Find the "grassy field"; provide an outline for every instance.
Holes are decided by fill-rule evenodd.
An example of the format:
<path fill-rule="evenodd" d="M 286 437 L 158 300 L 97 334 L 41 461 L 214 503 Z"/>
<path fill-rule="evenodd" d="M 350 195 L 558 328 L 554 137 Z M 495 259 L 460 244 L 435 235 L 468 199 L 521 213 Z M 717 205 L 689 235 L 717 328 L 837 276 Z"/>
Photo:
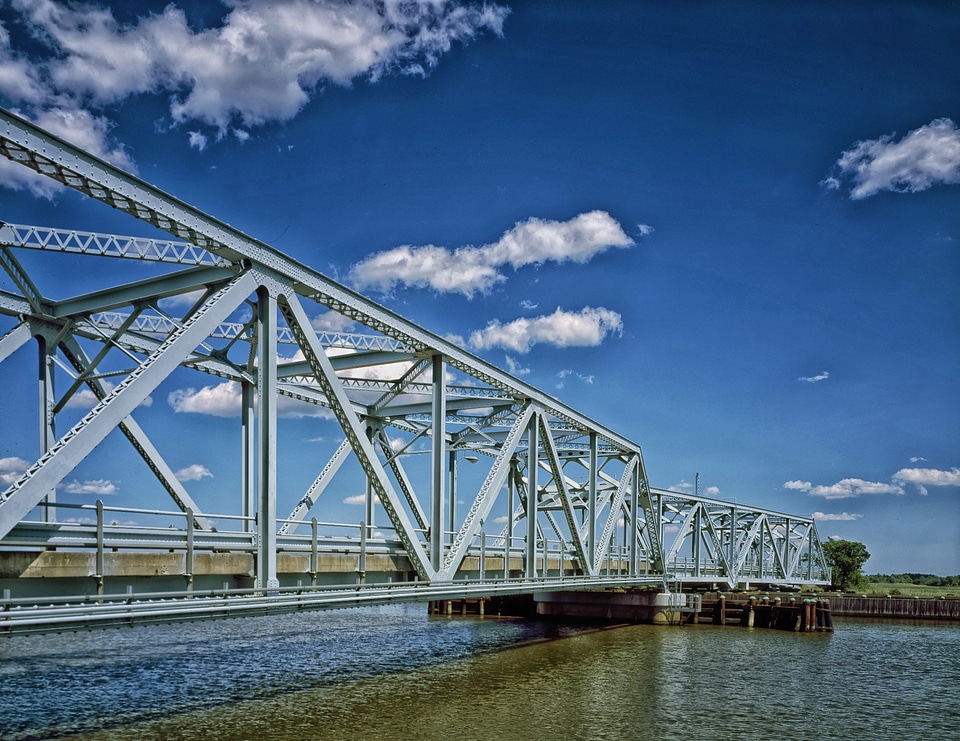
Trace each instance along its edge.
<path fill-rule="evenodd" d="M 960 597 L 960 587 L 954 586 L 945 586 L 941 587 L 935 586 L 918 585 L 910 583 L 864 582 L 858 589 L 859 593 L 870 595 L 885 595 L 900 596 L 937 597 L 941 596 Z"/>

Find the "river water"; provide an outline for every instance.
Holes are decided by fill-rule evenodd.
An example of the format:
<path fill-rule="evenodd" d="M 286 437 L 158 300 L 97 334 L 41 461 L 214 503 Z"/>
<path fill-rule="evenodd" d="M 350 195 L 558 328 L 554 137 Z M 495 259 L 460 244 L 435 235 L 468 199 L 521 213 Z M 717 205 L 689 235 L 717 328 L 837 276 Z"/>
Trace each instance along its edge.
<path fill-rule="evenodd" d="M 423 606 L 395 606 L 57 635 L 0 638 L 0 739 L 192 739 L 274 741 L 322 739 L 457 739 L 782 739 L 960 739 L 960 626 L 838 620 L 834 634 L 801 634 L 726 626 L 626 626 L 596 629 L 520 620 L 428 617 Z"/>

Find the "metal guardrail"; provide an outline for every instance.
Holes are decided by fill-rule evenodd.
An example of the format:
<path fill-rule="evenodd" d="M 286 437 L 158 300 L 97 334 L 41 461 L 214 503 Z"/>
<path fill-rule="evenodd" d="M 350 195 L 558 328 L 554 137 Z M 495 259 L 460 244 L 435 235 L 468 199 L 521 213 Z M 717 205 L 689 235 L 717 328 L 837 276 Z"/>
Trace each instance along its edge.
<path fill-rule="evenodd" d="M 48 598 L 38 605 L 36 598 L 0 598 L 0 635 L 26 634 L 117 626 L 245 616 L 311 610 L 332 609 L 406 602 L 426 602 L 432 600 L 473 599 L 513 595 L 543 591 L 614 588 L 658 584 L 662 581 L 656 576 L 627 579 L 622 576 L 601 578 L 568 576 L 551 578 L 523 578 L 488 580 L 466 580 L 443 583 L 412 582 L 318 587 L 303 586 L 272 589 L 230 589 L 139 594 L 133 593 L 89 596 L 82 598 Z"/>
<path fill-rule="evenodd" d="M 188 508 L 187 512 L 105 506 L 100 500 L 94 505 L 56 504 L 56 510 L 77 511 L 90 522 L 62 522 L 20 521 L 0 543 L 0 551 L 14 549 L 95 551 L 99 554 L 111 551 L 172 551 L 192 554 L 199 551 L 254 553 L 256 549 L 252 518 L 233 515 L 204 514 L 202 518 L 215 524 L 236 522 L 249 530 L 200 529 L 193 525 L 197 514 Z M 381 533 L 394 531 L 392 527 L 355 523 L 322 522 L 313 518 L 309 520 L 277 520 L 278 527 L 286 523 L 311 529 L 309 534 L 293 532 L 277 536 L 277 553 L 332 553 L 405 555 L 401 539 L 386 537 Z M 478 544 L 467 551 L 469 555 L 503 557 L 506 553 L 508 540 L 510 556 L 518 556 L 526 550 L 525 537 L 518 536 L 508 539 L 500 535 L 490 536 L 481 531 Z M 556 539 L 540 539 L 537 544 L 539 559 L 573 559 L 575 555 L 571 543 Z M 107 514 L 134 515 L 168 523 L 151 525 L 107 523 Z M 630 549 L 612 544 L 604 569 L 609 573 L 611 565 L 627 562 Z M 452 539 L 453 533 L 447 532 L 447 540 Z M 181 520 L 183 525 L 169 524 Z M 337 534 L 323 534 L 324 530 Z"/>

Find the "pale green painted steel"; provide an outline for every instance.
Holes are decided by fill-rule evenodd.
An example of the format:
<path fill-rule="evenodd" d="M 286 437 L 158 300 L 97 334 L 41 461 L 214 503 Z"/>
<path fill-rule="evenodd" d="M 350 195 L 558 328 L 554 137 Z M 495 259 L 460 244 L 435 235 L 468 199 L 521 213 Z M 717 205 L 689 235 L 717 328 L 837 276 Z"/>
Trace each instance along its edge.
<path fill-rule="evenodd" d="M 266 245 L 0 109 L 0 153 L 173 235 L 172 241 L 0 223 L 0 264 L 20 294 L 0 290 L 0 312 L 13 324 L 0 340 L 0 366 L 36 336 L 41 367 L 39 456 L 16 484 L 0 494 L 0 545 L 58 543 L 76 530 L 62 522 L 34 523 L 24 518 L 114 429 L 121 429 L 184 516 L 189 555 L 209 542 L 258 556 L 257 587 L 278 591 L 277 555 L 324 506 L 316 494 L 331 485 L 345 460 L 359 464 L 368 482 L 363 551 L 379 547 L 373 519 L 380 506 L 389 518 L 387 552 L 408 557 L 419 582 L 465 582 L 474 558 L 519 557 L 525 579 L 545 579 L 553 558 L 561 579 L 580 573 L 599 586 L 612 568 L 620 585 L 694 579 L 739 583 L 743 578 L 823 583 L 826 573 L 813 521 L 651 488 L 640 446 L 557 400 Z M 151 391 L 178 369 L 204 372 L 239 384 L 242 403 L 239 449 L 242 471 L 236 514 L 216 516 L 202 511 L 130 414 Z M 331 456 L 317 460 L 313 487 L 292 500 L 289 518 L 277 521 L 281 474 L 276 470 L 280 396 L 327 408 L 339 423 L 346 440 Z M 16 249 L 31 249 L 55 264 L 59 257 L 133 259 L 157 271 L 156 277 L 64 298 L 47 297 L 15 258 Z M 57 415 L 85 384 L 100 400 L 91 413 L 60 439 L 55 439 Z M 333 312 L 364 327 L 363 333 L 314 330 L 310 311 Z M 469 490 L 456 463 L 469 456 L 481 485 Z M 186 299 L 199 288 L 203 296 L 183 312 L 160 302 L 168 298 Z M 431 458 L 426 476 L 403 464 L 421 451 Z M 300 350 L 304 359 L 277 363 L 280 344 Z M 234 540 L 218 538 L 226 516 L 237 522 Z M 662 528 L 675 525 L 681 533 L 665 553 Z M 132 526 L 128 537 L 117 530 L 118 543 L 138 541 L 140 530 Z M 495 511 L 506 522 L 499 534 L 489 531 Z M 64 372 L 69 376 L 58 398 L 54 377 Z M 254 307 L 254 318 L 235 317 L 239 307 Z M 491 577 L 484 570 L 475 588 L 480 594 Z M 510 575 L 510 559 L 503 558 L 499 573 Z M 513 536 L 524 518 L 523 538 Z"/>

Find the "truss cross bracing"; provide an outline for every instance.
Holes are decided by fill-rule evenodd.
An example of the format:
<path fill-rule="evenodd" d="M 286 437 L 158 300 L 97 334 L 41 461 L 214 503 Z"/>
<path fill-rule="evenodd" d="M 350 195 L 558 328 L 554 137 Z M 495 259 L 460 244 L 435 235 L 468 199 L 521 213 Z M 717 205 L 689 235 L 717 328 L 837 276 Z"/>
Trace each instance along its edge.
<path fill-rule="evenodd" d="M 289 257 L 5 111 L 0 111 L 0 154 L 167 233 L 169 238 L 143 238 L 0 222 L 0 319 L 0 369 L 6 382 L 10 360 L 34 348 L 39 366 L 39 445 L 33 460 L 0 495 L 0 547 L 98 548 L 98 569 L 109 532 L 116 548 L 173 549 L 203 550 L 254 554 L 257 588 L 278 588 L 284 572 L 277 559 L 287 550 L 311 553 L 309 574 L 316 576 L 318 549 L 336 551 L 353 535 L 363 546 L 406 558 L 405 579 L 435 585 L 488 578 L 538 580 L 569 577 L 608 586 L 681 581 L 822 583 L 827 577 L 813 521 L 652 488 L 639 446 L 561 402 Z M 207 455 L 232 455 L 240 471 L 230 510 L 214 512 L 181 481 L 164 458 L 164 444 L 136 421 L 144 404 L 169 378 L 198 370 L 232 393 L 238 421 L 234 440 L 201 441 Z M 128 511 L 129 524 L 104 524 L 102 504 L 96 504 L 97 524 L 83 524 L 95 505 L 78 514 L 55 495 L 96 448 L 130 445 L 159 498 L 151 507 Z M 309 482 L 295 490 L 278 466 L 282 405 L 295 402 L 310 410 L 311 419 L 338 432 L 325 455 L 297 463 L 309 472 Z M 54 266 L 102 258 L 137 262 L 137 278 L 93 289 L 78 271 L 71 296 L 47 295 L 43 278 L 23 267 L 37 253 Z M 326 499 L 345 497 L 338 483 L 345 474 L 363 478 L 364 520 L 353 532 L 318 536 Z M 184 516 L 172 530 L 142 524 L 166 509 Z M 321 315 L 337 315 L 356 330 L 341 332 L 317 329 Z M 34 422 L 5 416 L 4 422 L 28 429 Z M 75 404 L 89 397 L 89 412 L 77 414 Z"/>

